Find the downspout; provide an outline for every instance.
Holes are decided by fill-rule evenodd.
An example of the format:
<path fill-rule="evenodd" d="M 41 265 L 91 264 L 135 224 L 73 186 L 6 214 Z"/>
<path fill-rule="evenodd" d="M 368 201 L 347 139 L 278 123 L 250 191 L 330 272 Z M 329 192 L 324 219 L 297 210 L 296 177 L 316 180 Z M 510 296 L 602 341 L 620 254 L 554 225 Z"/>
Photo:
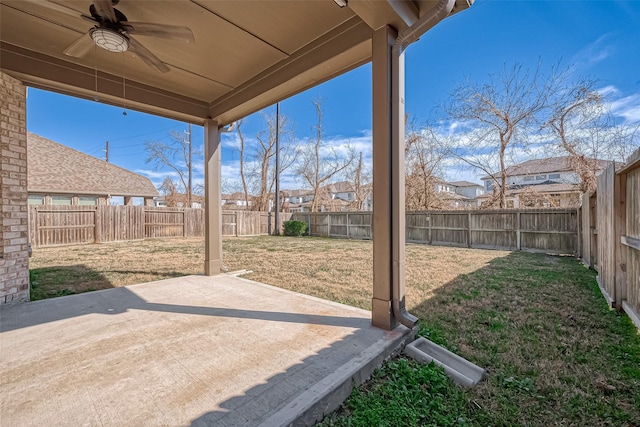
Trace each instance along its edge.
<path fill-rule="evenodd" d="M 404 52 L 407 47 L 430 29 L 449 15 L 453 9 L 456 0 L 439 0 L 438 4 L 430 12 L 421 17 L 412 25 L 398 35 L 392 48 L 391 58 L 392 64 L 392 112 L 394 116 L 392 132 L 392 167 L 400 165 L 404 168 L 405 110 L 404 99 L 405 93 Z M 409 328 L 413 328 L 418 323 L 418 318 L 407 312 L 405 304 L 404 275 L 404 265 L 405 261 L 404 248 L 393 247 L 393 259 L 394 265 L 392 281 L 392 307 L 394 316 L 400 323 Z M 394 218 L 393 223 L 396 228 L 395 232 L 403 236 L 405 232 L 404 225 L 404 218 Z M 397 203 L 402 215 L 404 215 L 404 197 L 400 198 L 395 194 L 392 202 Z M 398 187 L 404 195 L 404 170 L 398 173 Z"/>

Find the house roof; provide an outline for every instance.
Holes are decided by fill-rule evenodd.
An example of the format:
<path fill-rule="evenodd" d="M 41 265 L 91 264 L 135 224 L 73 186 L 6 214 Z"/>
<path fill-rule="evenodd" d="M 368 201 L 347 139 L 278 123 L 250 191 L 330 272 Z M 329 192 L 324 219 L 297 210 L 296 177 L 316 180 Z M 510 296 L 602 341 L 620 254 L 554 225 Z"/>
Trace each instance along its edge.
<path fill-rule="evenodd" d="M 516 165 L 508 167 L 506 171 L 507 176 L 516 176 L 538 174 L 560 172 L 569 172 L 573 170 L 570 164 L 570 156 L 563 156 L 561 157 L 555 157 L 540 159 L 532 159 Z M 598 165 L 598 169 L 603 170 L 610 164 L 610 161 L 602 160 L 597 160 Z M 484 180 L 491 179 L 490 175 L 486 175 L 480 179 Z"/>
<path fill-rule="evenodd" d="M 27 155 L 28 175 L 27 189 L 29 193 L 44 193 L 90 195 L 108 195 L 134 197 L 156 197 L 159 193 L 148 178 L 112 164 L 108 163 L 50 140 L 29 132 L 27 136 Z"/>
<path fill-rule="evenodd" d="M 555 184 L 532 185 L 514 189 L 508 189 L 505 193 L 506 197 L 512 196 L 517 194 L 534 193 L 556 194 L 559 193 L 576 193 L 580 192 L 578 184 L 553 183 Z M 475 198 L 477 199 L 487 199 L 492 197 L 492 193 L 486 193 Z"/>
<path fill-rule="evenodd" d="M 483 185 L 467 181 L 453 181 L 448 183 L 456 187 L 483 187 Z"/>
<path fill-rule="evenodd" d="M 309 190 L 300 189 L 297 189 L 293 190 L 281 190 L 281 194 L 285 197 L 299 197 L 301 196 L 313 194 L 313 191 Z"/>
<path fill-rule="evenodd" d="M 347 181 L 341 181 L 334 183 L 330 184 L 325 187 L 327 189 L 332 193 L 339 193 L 350 192 L 354 191 L 353 188 L 353 184 Z"/>

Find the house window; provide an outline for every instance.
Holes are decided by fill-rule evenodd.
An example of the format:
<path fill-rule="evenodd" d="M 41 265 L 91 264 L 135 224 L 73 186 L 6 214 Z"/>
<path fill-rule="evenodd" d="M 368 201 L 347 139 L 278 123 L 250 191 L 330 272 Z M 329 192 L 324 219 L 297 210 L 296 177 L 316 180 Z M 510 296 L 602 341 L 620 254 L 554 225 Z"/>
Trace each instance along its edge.
<path fill-rule="evenodd" d="M 28 204 L 31 205 L 43 205 L 44 203 L 44 195 L 35 195 L 32 194 L 28 195 Z"/>
<path fill-rule="evenodd" d="M 536 178 L 535 176 L 536 181 L 543 181 L 547 179 L 547 175 L 536 175 Z"/>
<path fill-rule="evenodd" d="M 486 182 L 485 180 L 485 190 L 488 191 L 492 191 L 494 186 L 494 182 L 492 181 L 487 180 Z"/>
<path fill-rule="evenodd" d="M 525 176 L 524 179 L 525 183 L 527 181 L 534 181 L 534 177 L 532 176 Z"/>
<path fill-rule="evenodd" d="M 71 205 L 72 203 L 72 198 L 71 196 L 61 195 L 54 195 L 52 196 L 51 197 L 52 201 L 52 205 Z"/>
<path fill-rule="evenodd" d="M 82 196 L 78 197 L 78 204 L 84 206 L 96 206 L 97 204 L 97 197 L 85 196 Z"/>
<path fill-rule="evenodd" d="M 554 174 L 549 174 L 548 177 L 550 179 L 560 179 L 560 174 L 558 173 Z"/>

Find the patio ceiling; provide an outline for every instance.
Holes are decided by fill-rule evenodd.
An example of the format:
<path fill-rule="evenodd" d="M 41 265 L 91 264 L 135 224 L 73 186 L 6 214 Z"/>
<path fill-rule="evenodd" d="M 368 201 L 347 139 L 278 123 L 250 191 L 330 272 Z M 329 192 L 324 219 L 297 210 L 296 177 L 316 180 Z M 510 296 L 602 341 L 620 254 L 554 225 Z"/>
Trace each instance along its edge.
<path fill-rule="evenodd" d="M 0 0 L 0 69 L 32 86 L 130 108 L 199 124 L 209 117 L 221 125 L 226 124 L 350 70 L 371 60 L 373 31 L 388 24 L 401 32 L 434 6 L 435 1 L 369 0 L 349 0 L 347 7 L 340 7 L 332 0 L 286 1 L 243 1 L 185 0 L 147 1 L 121 0 L 116 6 L 129 20 L 190 27 L 196 40 L 192 43 L 144 36 L 135 37 L 169 67 L 169 72 L 160 73 L 129 52 L 113 53 L 96 47 L 80 58 L 65 55 L 63 51 L 94 25 L 81 18 L 80 14 L 89 15 L 90 0 Z M 455 12 L 468 7 L 467 0 L 457 0 Z"/>

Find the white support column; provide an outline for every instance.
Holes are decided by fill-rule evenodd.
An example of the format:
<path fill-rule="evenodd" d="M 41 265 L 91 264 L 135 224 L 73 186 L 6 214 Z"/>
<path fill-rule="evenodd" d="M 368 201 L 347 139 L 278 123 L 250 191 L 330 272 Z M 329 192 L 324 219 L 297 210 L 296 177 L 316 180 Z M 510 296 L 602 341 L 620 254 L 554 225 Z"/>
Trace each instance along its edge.
<path fill-rule="evenodd" d="M 219 274 L 222 268 L 222 220 L 221 197 L 221 158 L 220 133 L 217 122 L 211 120 L 207 120 L 204 125 L 205 165 L 205 275 L 209 276 Z"/>

